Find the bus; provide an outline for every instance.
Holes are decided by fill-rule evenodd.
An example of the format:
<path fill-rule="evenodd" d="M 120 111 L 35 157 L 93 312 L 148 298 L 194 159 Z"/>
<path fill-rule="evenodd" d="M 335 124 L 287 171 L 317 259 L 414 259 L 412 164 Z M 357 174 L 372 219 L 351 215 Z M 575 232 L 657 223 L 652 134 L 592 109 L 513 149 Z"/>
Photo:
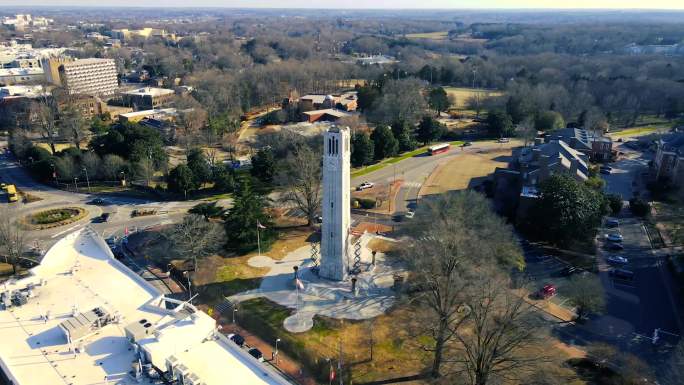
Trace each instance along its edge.
<path fill-rule="evenodd" d="M 443 143 L 441 144 L 435 145 L 428 148 L 428 151 L 429 155 L 435 155 L 441 153 L 447 152 L 450 148 L 450 144 L 448 143 Z"/>
<path fill-rule="evenodd" d="M 18 201 L 18 197 L 15 185 L 11 184 L 6 186 L 6 191 L 8 196 L 8 200 L 11 204 L 11 202 L 16 202 Z"/>

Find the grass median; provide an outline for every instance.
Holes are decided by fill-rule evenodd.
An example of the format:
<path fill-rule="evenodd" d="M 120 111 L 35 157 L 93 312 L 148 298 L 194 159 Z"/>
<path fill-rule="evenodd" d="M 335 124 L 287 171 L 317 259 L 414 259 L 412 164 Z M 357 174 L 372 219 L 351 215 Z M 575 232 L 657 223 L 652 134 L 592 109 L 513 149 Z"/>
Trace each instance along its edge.
<path fill-rule="evenodd" d="M 395 157 L 385 159 L 375 164 L 358 169 L 352 172 L 351 175 L 353 177 L 359 177 L 384 168 L 390 165 L 395 164 L 406 159 L 413 157 L 426 152 L 429 146 L 424 146 L 417 149 L 399 155 Z M 453 146 L 459 146 L 464 143 L 461 141 L 453 141 L 448 143 Z"/>

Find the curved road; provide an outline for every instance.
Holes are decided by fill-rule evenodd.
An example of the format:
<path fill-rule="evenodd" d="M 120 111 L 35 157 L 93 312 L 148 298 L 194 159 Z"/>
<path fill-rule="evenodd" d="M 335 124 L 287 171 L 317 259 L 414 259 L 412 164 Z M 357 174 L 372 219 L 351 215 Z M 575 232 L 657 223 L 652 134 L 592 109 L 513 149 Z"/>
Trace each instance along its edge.
<path fill-rule="evenodd" d="M 50 208 L 69 206 L 83 207 L 89 211 L 87 217 L 72 224 L 51 229 L 30 231 L 27 235 L 31 245 L 36 245 L 45 250 L 57 241 L 61 235 L 88 225 L 106 237 L 123 235 L 127 227 L 131 231 L 140 228 L 173 223 L 181 219 L 188 209 L 201 201 L 182 201 L 160 202 L 123 196 L 111 197 L 104 195 L 68 192 L 35 181 L 16 161 L 12 155 L 2 150 L 0 154 L 0 180 L 4 183 L 11 183 L 16 185 L 19 190 L 38 197 L 39 201 L 28 203 L 19 202 L 8 204 L 3 195 L 1 205 L 10 205 L 13 216 L 18 219 L 32 212 Z M 135 209 L 144 209 L 156 209 L 159 214 L 145 217 L 131 218 L 131 212 Z M 95 206 L 87 203 L 97 197 L 105 199 L 108 204 L 104 206 Z M 95 218 L 99 217 L 104 212 L 110 212 L 110 217 L 107 223 L 96 223 Z M 230 207 L 230 198 L 218 202 L 225 207 Z M 0 148 L 6 148 L 6 142 L 0 142 Z"/>

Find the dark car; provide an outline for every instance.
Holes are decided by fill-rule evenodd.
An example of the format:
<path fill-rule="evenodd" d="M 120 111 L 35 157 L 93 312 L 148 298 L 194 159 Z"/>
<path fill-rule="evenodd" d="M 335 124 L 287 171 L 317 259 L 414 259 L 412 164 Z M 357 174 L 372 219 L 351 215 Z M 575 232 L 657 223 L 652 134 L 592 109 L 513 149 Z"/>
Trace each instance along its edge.
<path fill-rule="evenodd" d="M 619 225 L 619 221 L 618 219 L 614 219 L 610 218 L 612 219 L 607 219 L 605 223 L 606 225 L 606 227 L 612 228 L 620 226 Z"/>
<path fill-rule="evenodd" d="M 402 222 L 404 220 L 404 216 L 400 214 L 396 214 L 398 215 L 394 215 L 392 219 L 394 220 L 392 221 L 398 222 Z"/>
<path fill-rule="evenodd" d="M 258 360 L 260 361 L 264 361 L 262 352 L 258 349 L 256 348 L 252 348 L 248 350 L 248 353 Z"/>
<path fill-rule="evenodd" d="M 472 146 L 472 142 L 468 141 L 465 142 L 461 145 L 464 147 Z"/>
<path fill-rule="evenodd" d="M 559 272 L 560 277 L 561 276 L 570 276 L 577 273 L 581 272 L 581 269 L 578 268 L 573 266 L 568 266 L 564 268 Z"/>
<path fill-rule="evenodd" d="M 228 336 L 230 340 L 234 342 L 236 344 L 241 347 L 243 346 L 245 342 L 244 338 L 240 335 L 236 333 L 235 334 L 231 334 Z"/>
<path fill-rule="evenodd" d="M 108 221 L 110 217 L 110 213 L 103 213 L 99 216 L 94 218 L 93 222 L 97 223 L 101 223 L 108 222 Z"/>
<path fill-rule="evenodd" d="M 95 198 L 89 202 L 89 204 L 96 205 L 106 205 L 107 203 L 104 199 L 100 198 Z"/>
<path fill-rule="evenodd" d="M 624 250 L 624 246 L 620 243 L 612 242 L 607 242 L 605 246 L 607 249 L 612 250 L 618 251 L 620 250 Z"/>
<path fill-rule="evenodd" d="M 609 169 L 601 168 L 600 171 L 601 174 L 605 174 L 607 175 L 611 174 L 611 170 Z"/>
<path fill-rule="evenodd" d="M 628 280 L 632 280 L 634 277 L 634 272 L 629 270 L 623 269 L 614 269 L 609 272 L 609 276 L 610 275 L 617 278 Z"/>

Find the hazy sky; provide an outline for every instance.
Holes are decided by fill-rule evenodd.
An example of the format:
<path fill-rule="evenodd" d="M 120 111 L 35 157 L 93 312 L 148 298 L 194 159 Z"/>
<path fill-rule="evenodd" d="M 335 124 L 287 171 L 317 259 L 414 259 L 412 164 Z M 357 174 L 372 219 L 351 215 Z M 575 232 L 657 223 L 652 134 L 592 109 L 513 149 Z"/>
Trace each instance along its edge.
<path fill-rule="evenodd" d="M 303 0 L 155 0 L 6 0 L 0 0 L 0 4 L 25 6 L 40 5 L 47 5 L 60 6 L 64 5 L 105 6 L 198 7 L 287 8 L 423 8 L 571 8 L 653 9 L 684 9 L 684 0 L 557 0 L 345 0 L 339 1 Z"/>

